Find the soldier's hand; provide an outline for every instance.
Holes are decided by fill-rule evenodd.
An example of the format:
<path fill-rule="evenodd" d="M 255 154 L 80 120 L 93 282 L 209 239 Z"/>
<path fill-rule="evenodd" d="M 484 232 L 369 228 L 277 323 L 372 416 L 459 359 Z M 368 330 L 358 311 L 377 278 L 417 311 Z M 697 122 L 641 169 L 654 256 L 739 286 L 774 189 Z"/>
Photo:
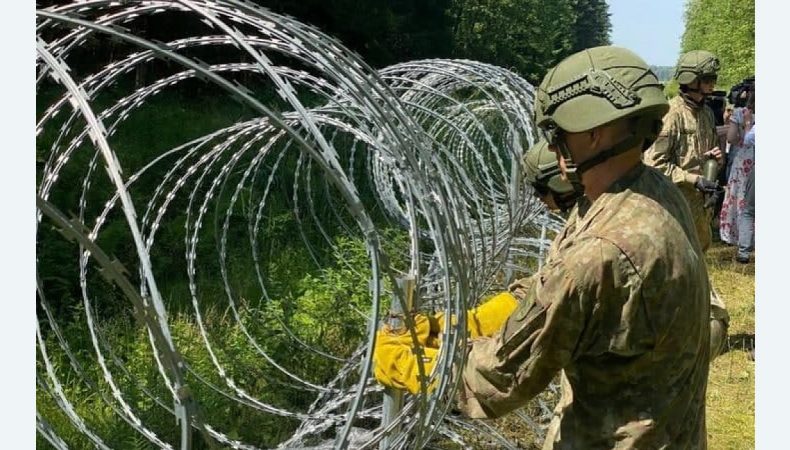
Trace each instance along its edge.
<path fill-rule="evenodd" d="M 717 192 L 719 188 L 718 183 L 710 181 L 699 175 L 695 183 L 695 188 L 701 192 L 707 194 L 712 194 Z"/>
<path fill-rule="evenodd" d="M 490 337 L 500 329 L 519 304 L 516 299 L 510 292 L 502 292 L 472 310 L 468 311 L 468 330 L 472 338 L 483 336 Z"/>
<path fill-rule="evenodd" d="M 705 197 L 706 197 L 702 207 L 705 209 L 709 209 L 715 206 L 718 201 L 720 195 L 722 191 L 720 187 L 715 193 L 711 194 L 706 194 Z"/>
<path fill-rule="evenodd" d="M 714 157 L 720 165 L 722 164 L 723 156 L 723 155 L 719 147 L 717 146 L 707 152 L 705 152 L 705 155 L 710 157 Z"/>
<path fill-rule="evenodd" d="M 419 373 L 418 359 L 422 360 L 425 376 L 429 376 L 435 366 L 439 350 L 438 339 L 444 328 L 444 313 L 439 313 L 433 316 L 418 314 L 414 317 L 417 342 L 416 346 L 406 327 L 397 329 L 384 325 L 377 333 L 373 356 L 374 364 L 373 375 L 380 384 L 392 388 L 406 390 L 413 394 L 420 392 L 421 388 Z M 491 336 L 501 328 L 518 304 L 516 298 L 509 292 L 502 292 L 486 301 L 477 307 L 467 311 L 467 329 L 470 338 L 485 336 Z M 435 387 L 436 380 L 426 386 L 429 392 Z M 455 317 L 451 317 L 451 323 L 454 327 L 456 323 Z"/>
<path fill-rule="evenodd" d="M 467 311 L 467 329 L 469 338 L 490 337 L 500 329 L 518 305 L 516 298 L 509 292 L 502 292 L 484 302 L 480 305 Z M 432 326 L 432 335 L 436 335 L 441 334 L 444 330 L 444 313 L 440 313 L 430 318 Z M 450 321 L 454 327 L 457 322 L 455 316 L 453 316 Z"/>
<path fill-rule="evenodd" d="M 373 355 L 373 375 L 380 384 L 392 388 L 406 390 L 413 394 L 420 392 L 421 388 L 418 357 L 422 362 L 425 376 L 430 376 L 435 366 L 439 350 L 429 346 L 432 325 L 428 317 L 418 314 L 415 318 L 415 331 L 418 343 L 416 347 L 410 334 L 406 328 L 394 329 L 386 325 L 377 332 Z M 425 387 L 430 391 L 435 387 L 435 381 Z"/>

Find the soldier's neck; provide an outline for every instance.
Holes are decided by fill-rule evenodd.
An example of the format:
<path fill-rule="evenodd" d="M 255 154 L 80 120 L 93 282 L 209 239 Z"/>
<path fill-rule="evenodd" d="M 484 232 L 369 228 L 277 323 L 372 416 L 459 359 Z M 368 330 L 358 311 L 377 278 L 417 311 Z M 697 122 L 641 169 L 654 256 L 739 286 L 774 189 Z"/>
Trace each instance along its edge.
<path fill-rule="evenodd" d="M 699 109 L 704 103 L 704 95 L 698 92 L 684 92 L 680 94 L 688 106 L 694 109 Z"/>
<path fill-rule="evenodd" d="M 590 202 L 593 202 L 615 182 L 625 175 L 641 163 L 641 150 L 638 146 L 634 148 L 609 159 L 604 162 L 589 169 L 582 176 L 582 182 L 585 188 L 584 195 L 588 198 Z"/>

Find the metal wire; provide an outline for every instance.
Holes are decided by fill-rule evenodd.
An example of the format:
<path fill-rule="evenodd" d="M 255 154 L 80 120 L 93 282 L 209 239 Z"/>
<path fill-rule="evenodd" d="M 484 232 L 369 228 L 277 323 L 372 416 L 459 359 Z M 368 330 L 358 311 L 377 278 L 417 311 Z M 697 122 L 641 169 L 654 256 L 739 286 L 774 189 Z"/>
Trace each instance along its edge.
<path fill-rule="evenodd" d="M 419 448 L 441 438 L 465 446 L 465 433 L 496 430 L 448 415 L 459 380 L 450 368 L 465 363 L 465 311 L 516 275 L 535 271 L 547 243 L 545 230 L 558 230 L 562 221 L 544 210 L 521 179 L 518 161 L 535 140 L 532 119 L 533 86 L 506 69 L 466 60 L 416 60 L 376 71 L 318 30 L 249 3 L 232 0 L 126 1 L 92 0 L 37 10 L 37 89 L 41 110 L 37 118 L 37 202 L 38 402 L 55 404 L 67 420 L 55 420 L 38 407 L 37 432 L 55 447 L 66 448 L 74 430 L 100 449 L 123 445 L 97 433 L 101 425 L 81 411 L 70 387 L 75 380 L 123 421 L 126 430 L 154 447 L 191 449 L 196 438 L 209 445 L 239 448 L 373 448 L 386 436 L 392 448 Z M 438 366 L 432 377 L 423 379 L 423 394 L 409 397 L 392 423 L 381 424 L 382 389 L 370 376 L 376 328 L 392 302 L 405 302 L 396 280 L 406 276 L 416 279 L 418 311 L 441 311 L 459 318 L 460 327 L 445 327 Z M 217 123 L 186 139 L 172 130 L 173 121 L 164 116 L 192 88 L 216 107 L 234 99 L 238 117 L 221 117 L 222 111 L 182 110 L 180 119 Z M 252 442 L 217 415 L 219 410 L 277 427 L 268 443 Z M 308 295 L 331 276 L 346 291 L 334 294 L 340 318 L 309 305 Z M 122 325 L 141 336 L 154 378 L 137 379 L 141 369 L 116 331 Z M 166 32 L 160 41 L 148 22 L 164 16 L 195 24 Z M 147 136 L 179 136 L 180 142 L 144 149 L 130 144 L 142 131 Z M 346 338 L 329 340 L 306 333 L 299 324 L 332 333 L 347 330 Z M 62 258 L 63 251 L 74 251 L 73 265 L 52 266 L 47 258 Z M 174 416 L 180 425 L 176 432 L 151 417 Z M 404 321 L 416 345 L 413 319 L 407 314 Z M 516 446 L 503 436 L 494 434 L 504 447 Z M 524 417 L 533 428 L 545 418 Z M 288 286 L 282 275 L 303 280 Z M 354 289 L 368 282 L 363 296 Z"/>

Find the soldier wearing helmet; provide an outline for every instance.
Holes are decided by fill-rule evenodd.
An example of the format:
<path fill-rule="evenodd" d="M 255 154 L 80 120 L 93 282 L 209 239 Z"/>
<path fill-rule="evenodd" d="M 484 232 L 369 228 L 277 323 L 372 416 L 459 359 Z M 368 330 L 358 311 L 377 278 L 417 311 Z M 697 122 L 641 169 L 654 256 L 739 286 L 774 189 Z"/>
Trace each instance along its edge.
<path fill-rule="evenodd" d="M 497 333 L 473 339 L 458 397 L 460 409 L 472 418 L 498 417 L 521 406 L 545 388 L 556 374 L 561 373 L 562 394 L 543 449 L 567 449 L 706 448 L 705 405 L 709 351 L 709 288 L 707 272 L 689 208 L 680 191 L 661 172 L 642 163 L 641 156 L 660 130 L 661 118 L 669 109 L 659 81 L 643 60 L 631 51 L 616 46 L 588 48 L 567 58 L 547 73 L 537 92 L 537 125 L 542 129 L 552 151 L 559 152 L 560 169 L 576 193 L 583 195 L 552 245 L 546 263 L 537 274 L 510 287 L 519 304 Z"/>
<path fill-rule="evenodd" d="M 689 205 L 695 222 L 695 227 L 703 252 L 710 247 L 712 239 L 711 224 L 714 209 L 706 206 L 706 195 L 714 194 L 720 189 L 717 183 L 702 176 L 705 161 L 714 157 L 721 165 L 723 156 L 718 146 L 718 139 L 713 111 L 705 104 L 705 97 L 713 92 L 720 64 L 718 59 L 713 53 L 702 50 L 695 50 L 683 54 L 679 59 L 674 76 L 680 86 L 680 94 L 669 102 L 670 107 L 663 119 L 663 126 L 655 142 L 644 154 L 644 162 L 662 171 L 680 189 Z M 726 339 L 729 317 L 725 304 L 712 288 L 711 293 L 711 334 L 712 359 L 723 350 Z"/>
<path fill-rule="evenodd" d="M 551 210 L 558 210 L 565 216 L 576 203 L 580 195 L 573 190 L 572 185 L 562 178 L 562 174 L 555 153 L 548 150 L 548 142 L 542 138 L 532 149 L 525 153 L 522 162 L 525 180 L 532 186 L 539 199 Z M 727 334 L 729 316 L 723 302 L 712 288 L 711 290 L 711 311 L 710 330 L 711 360 L 718 356 L 723 349 Z"/>
<path fill-rule="evenodd" d="M 711 242 L 711 228 L 712 210 L 704 208 L 704 194 L 714 192 L 719 188 L 715 183 L 702 177 L 702 166 L 707 159 L 714 158 L 721 162 L 722 156 L 718 143 L 713 112 L 705 103 L 705 97 L 713 91 L 717 77 L 719 62 L 715 55 L 706 51 L 696 50 L 685 53 L 680 57 L 674 76 L 680 86 L 680 94 L 669 102 L 670 106 L 668 113 L 663 119 L 663 127 L 657 139 L 645 154 L 645 163 L 654 166 L 666 174 L 682 191 L 690 206 L 695 219 L 695 224 L 703 250 L 707 250 Z"/>
<path fill-rule="evenodd" d="M 541 140 L 532 148 L 524 154 L 522 164 L 525 179 L 533 188 L 537 197 L 551 210 L 558 210 L 566 214 L 574 205 L 579 197 L 570 183 L 562 179 L 562 175 L 555 154 L 548 149 L 548 145 L 545 140 Z"/>

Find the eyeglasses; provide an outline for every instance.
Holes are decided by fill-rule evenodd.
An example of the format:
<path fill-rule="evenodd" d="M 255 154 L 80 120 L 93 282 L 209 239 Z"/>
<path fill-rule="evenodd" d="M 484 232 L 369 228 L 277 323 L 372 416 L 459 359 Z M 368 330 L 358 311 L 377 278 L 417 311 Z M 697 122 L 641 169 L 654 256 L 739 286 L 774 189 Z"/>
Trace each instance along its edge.
<path fill-rule="evenodd" d="M 716 83 L 718 78 L 717 75 L 705 75 L 701 77 L 700 78 L 701 83 L 707 83 L 705 84 L 712 83 Z"/>

